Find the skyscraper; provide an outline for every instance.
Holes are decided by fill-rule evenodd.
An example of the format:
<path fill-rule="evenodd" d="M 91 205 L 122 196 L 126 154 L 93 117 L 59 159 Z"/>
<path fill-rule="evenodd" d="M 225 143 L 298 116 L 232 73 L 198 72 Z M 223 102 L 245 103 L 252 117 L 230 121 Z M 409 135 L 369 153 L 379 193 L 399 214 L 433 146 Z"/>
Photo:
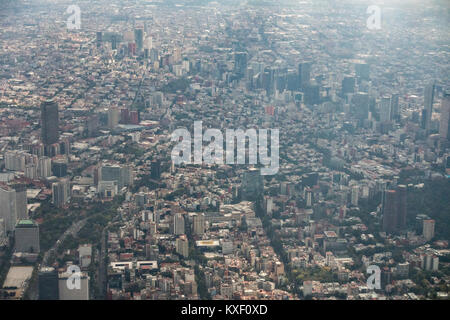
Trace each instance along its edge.
<path fill-rule="evenodd" d="M 446 92 L 448 93 L 444 93 L 442 101 L 441 108 L 440 123 L 439 132 L 441 139 L 446 140 L 450 140 L 449 127 L 450 129 L 450 93 Z"/>
<path fill-rule="evenodd" d="M 400 119 L 399 100 L 399 94 L 393 94 L 391 97 L 391 116 L 391 120 L 397 121 Z"/>
<path fill-rule="evenodd" d="M 58 275 L 57 271 L 53 268 L 49 267 L 44 267 L 39 271 L 38 276 L 39 300 L 59 300 L 58 279 Z"/>
<path fill-rule="evenodd" d="M 144 39 L 144 29 L 141 27 L 137 27 L 139 28 L 135 28 L 134 33 L 134 34 L 136 45 L 137 50 L 139 51 L 143 49 Z"/>
<path fill-rule="evenodd" d="M 45 101 L 41 105 L 41 134 L 42 142 L 47 146 L 53 144 L 57 142 L 59 138 L 59 122 L 58 105 L 52 100 L 50 99 Z"/>
<path fill-rule="evenodd" d="M 242 183 L 242 199 L 250 201 L 254 201 L 263 195 L 264 186 L 263 179 L 261 175 L 260 170 L 255 168 L 252 168 L 245 172 L 244 173 Z"/>
<path fill-rule="evenodd" d="M 431 121 L 433 108 L 434 96 L 435 84 L 436 83 L 432 82 L 425 87 L 424 92 L 424 107 L 422 115 L 422 128 L 426 130 L 426 131 L 427 136 L 430 132 L 431 126 Z"/>
<path fill-rule="evenodd" d="M 357 77 L 362 79 L 365 80 L 369 80 L 370 78 L 370 68 L 369 64 L 365 63 L 355 63 L 355 72 Z"/>
<path fill-rule="evenodd" d="M 99 170 L 99 177 L 100 181 L 116 181 L 119 189 L 121 189 L 125 186 L 131 185 L 133 181 L 133 174 L 132 170 L 130 166 L 125 166 L 117 164 L 102 164 Z"/>
<path fill-rule="evenodd" d="M 161 175 L 161 160 L 157 159 L 151 162 L 151 178 L 156 180 L 160 179 Z"/>
<path fill-rule="evenodd" d="M 247 68 L 247 64 L 248 54 L 245 52 L 236 52 L 234 56 L 235 60 L 234 69 L 235 74 L 239 77 L 237 78 L 243 78 L 245 75 Z"/>
<path fill-rule="evenodd" d="M 406 227 L 407 211 L 407 187 L 404 185 L 398 185 L 397 188 L 397 228 L 401 230 L 405 228 Z"/>
<path fill-rule="evenodd" d="M 205 215 L 202 213 L 193 216 L 193 233 L 196 235 L 203 235 L 205 231 Z"/>
<path fill-rule="evenodd" d="M 381 98 L 380 107 L 380 122 L 385 123 L 390 122 L 391 120 L 391 100 L 389 96 L 385 96 Z"/>
<path fill-rule="evenodd" d="M 400 185 L 394 190 L 386 190 L 384 194 L 383 215 L 383 232 L 391 233 L 403 230 L 406 226 L 407 210 L 407 189 L 405 185 Z"/>
<path fill-rule="evenodd" d="M 320 104 L 320 89 L 319 85 L 310 83 L 309 84 L 305 84 L 303 89 L 304 91 L 304 101 L 305 105 L 311 106 Z"/>
<path fill-rule="evenodd" d="M 173 227 L 173 231 L 175 235 L 180 235 L 185 233 L 185 221 L 183 216 L 181 213 L 177 213 L 174 217 Z"/>
<path fill-rule="evenodd" d="M 8 186 L 4 184 L 0 184 L 0 218 L 3 218 L 5 226 L 5 232 L 12 232 L 14 229 L 16 224 L 17 218 L 16 199 L 16 195 L 15 190 Z"/>
<path fill-rule="evenodd" d="M 394 232 L 396 229 L 396 191 L 394 190 L 386 190 L 384 194 L 383 218 L 383 231 L 390 233 Z"/>
<path fill-rule="evenodd" d="M 435 224 L 435 220 L 427 219 L 428 220 L 423 220 L 423 235 L 426 240 L 426 241 L 430 241 L 434 236 Z"/>
<path fill-rule="evenodd" d="M 176 252 L 180 254 L 184 257 L 188 257 L 189 253 L 188 239 L 187 239 L 186 235 L 181 235 L 180 237 L 176 239 Z"/>
<path fill-rule="evenodd" d="M 310 83 L 310 76 L 312 63 L 310 62 L 303 62 L 298 64 L 298 80 L 301 88 L 303 88 Z"/>
<path fill-rule="evenodd" d="M 68 178 L 63 178 L 65 179 L 62 179 L 58 182 L 52 184 L 52 201 L 55 206 L 60 207 L 64 206 L 70 199 L 71 196 L 70 181 Z"/>
<path fill-rule="evenodd" d="M 351 109 L 352 115 L 356 118 L 360 120 L 364 120 L 368 118 L 369 110 L 369 96 L 367 93 L 363 92 L 359 92 L 352 96 L 351 103 Z"/>
<path fill-rule="evenodd" d="M 31 220 L 19 220 L 15 229 L 15 251 L 17 252 L 40 253 L 39 236 L 39 227 L 36 223 Z"/>
<path fill-rule="evenodd" d="M 116 107 L 112 107 L 108 109 L 108 127 L 112 129 L 116 127 L 119 123 L 120 116 L 120 112 L 118 108 Z"/>
<path fill-rule="evenodd" d="M 21 183 L 16 183 L 11 185 L 11 187 L 15 190 L 16 200 L 16 204 L 17 220 L 28 219 L 27 198 L 27 189 L 25 184 Z"/>
<path fill-rule="evenodd" d="M 356 81 L 355 77 L 351 76 L 345 76 L 342 82 L 342 94 L 343 96 L 346 94 L 355 92 L 355 87 Z"/>
<path fill-rule="evenodd" d="M 102 44 L 103 40 L 103 33 L 100 31 L 99 30 L 96 34 L 96 42 L 97 48 L 100 48 Z"/>

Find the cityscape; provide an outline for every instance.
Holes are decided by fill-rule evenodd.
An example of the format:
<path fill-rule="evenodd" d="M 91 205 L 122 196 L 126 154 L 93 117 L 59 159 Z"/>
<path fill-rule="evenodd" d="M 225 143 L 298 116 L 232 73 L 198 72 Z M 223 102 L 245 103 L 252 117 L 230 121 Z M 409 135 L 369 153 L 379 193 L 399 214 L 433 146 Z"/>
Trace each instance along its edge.
<path fill-rule="evenodd" d="M 216 0 L 0 0 L 0 300 L 449 300 L 450 282 L 450 4 L 449 0 Z"/>

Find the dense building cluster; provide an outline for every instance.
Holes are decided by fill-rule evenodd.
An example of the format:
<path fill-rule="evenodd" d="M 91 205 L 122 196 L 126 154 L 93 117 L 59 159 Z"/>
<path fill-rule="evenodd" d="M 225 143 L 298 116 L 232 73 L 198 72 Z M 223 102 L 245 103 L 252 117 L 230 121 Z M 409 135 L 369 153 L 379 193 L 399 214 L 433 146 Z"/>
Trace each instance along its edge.
<path fill-rule="evenodd" d="M 448 298 L 450 275 L 448 240 L 448 197 L 450 169 L 450 105 L 447 20 L 439 2 L 416 4 L 415 10 L 406 10 L 395 1 L 384 9 L 382 30 L 367 29 L 366 3 L 350 1 L 281 1 L 279 5 L 259 4 L 255 1 L 204 2 L 191 4 L 151 1 L 80 1 L 81 29 L 67 29 L 67 2 L 25 0 L 0 19 L 0 91 L 0 268 L 6 268 L 0 298 L 79 299 L 261 299 L 278 300 L 313 299 L 407 299 Z M 201 120 L 203 130 L 216 129 L 221 132 L 242 129 L 244 133 L 279 130 L 279 144 L 270 143 L 271 155 L 278 146 L 279 164 L 275 174 L 263 176 L 261 162 L 249 164 L 252 154 L 257 154 L 250 143 L 236 141 L 236 152 L 243 151 L 245 163 L 209 162 L 174 164 L 172 151 L 179 140 L 171 136 L 176 129 L 186 128 L 195 139 L 194 124 Z M 445 208 L 439 209 L 424 208 L 431 185 L 439 184 Z M 372 266 L 379 267 L 380 287 L 373 288 L 368 280 Z M 221 155 L 235 150 L 213 150 Z"/>

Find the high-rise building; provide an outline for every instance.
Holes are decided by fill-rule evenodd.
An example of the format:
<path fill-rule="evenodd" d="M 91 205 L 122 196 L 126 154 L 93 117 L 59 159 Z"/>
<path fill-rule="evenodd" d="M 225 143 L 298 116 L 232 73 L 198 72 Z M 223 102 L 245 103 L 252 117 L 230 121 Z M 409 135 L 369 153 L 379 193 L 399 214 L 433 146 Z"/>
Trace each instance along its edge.
<path fill-rule="evenodd" d="M 132 170 L 130 166 L 122 166 L 118 164 L 103 164 L 99 169 L 99 181 L 116 181 L 118 186 L 119 190 L 123 188 L 124 186 L 128 186 L 132 184 L 133 180 L 133 175 Z"/>
<path fill-rule="evenodd" d="M 423 235 L 426 241 L 429 241 L 433 239 L 434 238 L 435 224 L 435 220 L 429 219 L 425 220 L 423 220 Z"/>
<path fill-rule="evenodd" d="M 309 83 L 311 84 L 305 84 L 304 87 L 304 104 L 308 106 L 311 106 L 320 104 L 320 89 L 319 85 Z"/>
<path fill-rule="evenodd" d="M 19 220 L 16 226 L 15 231 L 15 251 L 17 252 L 40 253 L 39 231 L 39 227 L 36 223 L 31 220 Z"/>
<path fill-rule="evenodd" d="M 368 119 L 369 109 L 369 96 L 367 93 L 363 92 L 359 92 L 352 96 L 351 103 L 351 107 L 350 111 L 355 118 L 362 120 Z"/>
<path fill-rule="evenodd" d="M 401 230 L 402 230 L 406 227 L 407 211 L 407 189 L 406 185 L 398 185 L 396 189 L 397 193 L 397 228 Z"/>
<path fill-rule="evenodd" d="M 396 191 L 394 190 L 386 190 L 384 194 L 383 218 L 383 231 L 390 233 L 396 231 L 396 195 Z"/>
<path fill-rule="evenodd" d="M 52 165 L 51 163 L 52 171 L 53 175 L 60 178 L 67 176 L 68 159 L 65 157 L 59 157 L 52 160 Z"/>
<path fill-rule="evenodd" d="M 311 62 L 302 62 L 298 64 L 298 82 L 300 86 L 300 88 L 303 88 L 308 85 L 311 79 L 310 80 L 310 76 L 312 64 Z"/>
<path fill-rule="evenodd" d="M 17 219 L 16 198 L 16 194 L 15 190 L 8 186 L 4 184 L 0 184 L 0 218 L 3 218 L 6 232 L 12 232 L 16 225 Z"/>
<path fill-rule="evenodd" d="M 45 100 L 41 105 L 41 135 L 42 141 L 46 146 L 51 145 L 57 142 L 59 138 L 59 120 L 58 105 L 52 100 Z"/>
<path fill-rule="evenodd" d="M 247 64 L 248 54 L 245 52 L 236 52 L 234 55 L 234 72 L 239 78 L 243 78 L 244 77 L 247 70 Z"/>
<path fill-rule="evenodd" d="M 99 127 L 100 122 L 99 121 L 99 115 L 97 114 L 92 114 L 87 120 L 87 132 L 89 137 L 93 137 L 97 135 Z"/>
<path fill-rule="evenodd" d="M 364 80 L 369 80 L 370 78 L 370 68 L 369 64 L 365 63 L 355 63 L 355 71 L 356 77 L 360 78 Z"/>
<path fill-rule="evenodd" d="M 112 129 L 113 129 L 119 124 L 120 114 L 120 110 L 116 107 L 112 107 L 108 109 L 108 127 Z"/>
<path fill-rule="evenodd" d="M 54 268 L 50 267 L 42 267 L 38 274 L 39 299 L 40 300 L 58 300 L 59 298 L 58 277 L 58 273 Z"/>
<path fill-rule="evenodd" d="M 157 159 L 158 160 L 153 160 L 151 163 L 151 178 L 155 180 L 159 180 L 161 176 L 161 160 Z"/>
<path fill-rule="evenodd" d="M 17 220 L 28 219 L 27 197 L 27 189 L 25 184 L 23 183 L 15 183 L 10 186 L 15 190 L 16 200 L 16 204 Z"/>
<path fill-rule="evenodd" d="M 422 115 L 422 128 L 426 130 L 426 131 L 427 136 L 430 132 L 431 126 L 431 121 L 433 109 L 434 95 L 435 88 L 435 84 L 436 83 L 432 82 L 425 87 L 424 92 L 424 107 Z"/>
<path fill-rule="evenodd" d="M 406 226 L 407 210 L 407 189 L 405 185 L 400 185 L 394 190 L 387 190 L 384 192 L 383 215 L 383 231 L 390 233 L 403 230 Z"/>
<path fill-rule="evenodd" d="M 173 228 L 173 233 L 176 235 L 180 235 L 185 233 L 185 221 L 183 216 L 181 213 L 177 213 L 174 217 Z"/>
<path fill-rule="evenodd" d="M 205 231 L 205 215 L 202 213 L 201 213 L 193 216 L 193 234 L 198 235 L 203 235 Z"/>
<path fill-rule="evenodd" d="M 440 137 L 441 139 L 446 140 L 450 140 L 450 130 L 449 132 L 450 124 L 450 92 L 446 92 L 448 93 L 444 93 L 441 106 L 440 123 L 439 131 Z"/>
<path fill-rule="evenodd" d="M 391 97 L 391 108 L 390 106 L 391 112 L 391 120 L 395 121 L 399 121 L 400 119 L 399 100 L 399 94 L 393 94 Z"/>
<path fill-rule="evenodd" d="M 134 32 L 134 36 L 137 50 L 140 51 L 143 49 L 144 41 L 144 29 L 141 27 L 137 27 L 139 28 L 135 28 Z"/>
<path fill-rule="evenodd" d="M 380 105 L 380 122 L 385 123 L 390 122 L 391 120 L 391 99 L 389 96 L 385 96 L 381 98 Z"/>
<path fill-rule="evenodd" d="M 103 40 L 103 33 L 100 31 L 99 30 L 96 34 L 96 44 L 97 48 L 100 48 L 102 44 Z"/>
<path fill-rule="evenodd" d="M 359 194 L 359 186 L 353 186 L 351 190 L 351 204 L 354 206 L 358 206 Z"/>
<path fill-rule="evenodd" d="M 258 199 L 263 196 L 264 186 L 264 182 L 259 169 L 252 168 L 244 173 L 242 181 L 242 199 L 250 201 L 254 201 Z"/>
<path fill-rule="evenodd" d="M 70 180 L 68 178 L 64 178 L 57 182 L 52 184 L 52 201 L 55 206 L 60 207 L 64 206 L 70 200 L 71 196 Z"/>
<path fill-rule="evenodd" d="M 39 178 L 46 178 L 51 176 L 52 174 L 52 163 L 51 158 L 44 156 L 42 157 L 40 157 L 38 161 L 37 174 Z"/>
<path fill-rule="evenodd" d="M 176 252 L 186 258 L 189 256 L 189 251 L 188 240 L 186 236 L 187 235 L 180 235 L 180 237 L 176 239 Z"/>
<path fill-rule="evenodd" d="M 345 76 L 342 82 L 342 91 L 341 91 L 343 96 L 346 94 L 353 93 L 355 92 L 356 78 L 352 76 Z"/>

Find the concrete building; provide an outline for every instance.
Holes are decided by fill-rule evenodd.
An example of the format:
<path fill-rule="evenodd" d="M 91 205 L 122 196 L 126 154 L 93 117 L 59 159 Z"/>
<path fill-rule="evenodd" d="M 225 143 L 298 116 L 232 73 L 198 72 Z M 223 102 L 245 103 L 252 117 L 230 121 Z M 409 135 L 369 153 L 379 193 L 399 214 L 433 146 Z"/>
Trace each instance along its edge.
<path fill-rule="evenodd" d="M 63 178 L 65 179 L 62 179 L 58 182 L 52 184 L 52 201 L 55 206 L 60 207 L 61 207 L 68 203 L 71 197 L 71 195 L 70 180 L 67 178 Z"/>
<path fill-rule="evenodd" d="M 39 231 L 39 227 L 36 223 L 31 220 L 19 220 L 16 226 L 15 231 L 15 251 L 18 252 L 39 253 L 40 251 Z"/>
<path fill-rule="evenodd" d="M 193 216 L 193 233 L 196 235 L 203 235 L 205 231 L 205 215 L 202 213 Z"/>
<path fill-rule="evenodd" d="M 17 219 L 16 198 L 16 194 L 15 190 L 8 186 L 4 184 L 0 184 L 0 218 L 3 218 L 5 224 L 5 228 L 6 232 L 12 232 L 16 225 Z"/>
<path fill-rule="evenodd" d="M 423 235 L 426 241 L 429 241 L 433 239 L 434 238 L 435 226 L 435 220 L 429 219 L 425 220 L 423 220 Z"/>
<path fill-rule="evenodd" d="M 189 249 L 188 240 L 186 236 L 187 235 L 181 235 L 180 237 L 176 239 L 176 252 L 186 258 L 189 256 Z"/>
<path fill-rule="evenodd" d="M 58 105 L 52 100 L 45 100 L 41 105 L 41 135 L 42 141 L 45 145 L 49 145 L 53 144 L 57 142 L 59 138 L 59 122 Z"/>

